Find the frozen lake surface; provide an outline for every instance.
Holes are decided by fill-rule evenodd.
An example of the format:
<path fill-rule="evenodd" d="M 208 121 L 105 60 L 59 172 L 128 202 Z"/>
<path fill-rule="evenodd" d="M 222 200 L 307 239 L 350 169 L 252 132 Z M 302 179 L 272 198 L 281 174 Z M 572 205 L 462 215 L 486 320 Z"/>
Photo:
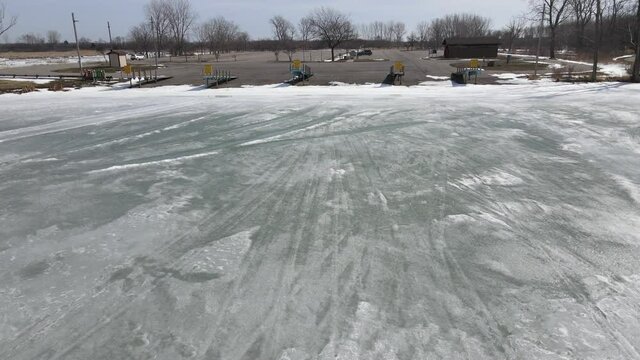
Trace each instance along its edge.
<path fill-rule="evenodd" d="M 205 91 L 184 87 L 132 90 L 87 89 L 73 92 L 0 95 L 0 358 L 5 359 L 562 359 L 640 359 L 640 86 L 615 84 L 447 87 L 442 84 L 430 87 L 247 88 Z"/>

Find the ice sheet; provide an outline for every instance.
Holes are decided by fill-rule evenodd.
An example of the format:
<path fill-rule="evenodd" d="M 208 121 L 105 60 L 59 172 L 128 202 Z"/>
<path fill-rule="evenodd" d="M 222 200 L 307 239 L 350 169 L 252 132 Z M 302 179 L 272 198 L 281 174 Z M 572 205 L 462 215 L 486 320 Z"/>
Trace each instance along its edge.
<path fill-rule="evenodd" d="M 0 95 L 0 295 L 0 359 L 17 359 L 640 359 L 640 124 L 640 85 L 612 83 L 576 84 L 530 82 L 525 85 L 451 87 L 449 82 L 432 82 L 438 86 L 258 87 L 212 90 L 186 86 L 116 90 L 106 88 Z"/>

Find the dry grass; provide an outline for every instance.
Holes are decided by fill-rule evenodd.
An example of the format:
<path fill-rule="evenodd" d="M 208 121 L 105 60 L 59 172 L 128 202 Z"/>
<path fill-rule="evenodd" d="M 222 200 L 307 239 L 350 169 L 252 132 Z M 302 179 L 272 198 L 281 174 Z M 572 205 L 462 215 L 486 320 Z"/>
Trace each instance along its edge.
<path fill-rule="evenodd" d="M 7 92 L 12 91 L 19 90 L 24 88 L 35 87 L 36 84 L 32 82 L 28 81 L 20 81 L 4 80 L 0 80 L 0 93 L 3 92 Z"/>
<path fill-rule="evenodd" d="M 41 58 L 56 57 L 66 57 L 77 56 L 77 51 L 48 51 L 46 52 L 0 52 L 0 58 L 13 59 Z M 81 50 L 80 52 L 81 56 L 89 56 L 100 55 L 102 54 L 94 50 Z"/>
<path fill-rule="evenodd" d="M 114 73 L 119 71 L 122 69 L 108 66 L 109 65 L 97 65 L 95 66 L 83 66 L 84 69 L 93 70 L 103 70 L 108 73 Z M 134 64 L 131 64 L 133 69 L 137 72 L 139 71 L 150 70 L 154 69 L 156 67 L 153 65 L 148 65 L 142 64 L 138 65 Z M 55 69 L 50 71 L 61 73 L 78 73 L 78 67 L 71 67 L 69 68 Z"/>
<path fill-rule="evenodd" d="M 80 87 L 87 84 L 80 80 L 55 80 L 49 83 L 41 84 L 37 84 L 27 80 L 23 81 L 3 80 L 0 79 L 0 94 L 5 93 L 25 93 L 38 90 L 36 89 L 47 89 L 50 91 L 65 91 L 65 89 L 76 87 Z"/>

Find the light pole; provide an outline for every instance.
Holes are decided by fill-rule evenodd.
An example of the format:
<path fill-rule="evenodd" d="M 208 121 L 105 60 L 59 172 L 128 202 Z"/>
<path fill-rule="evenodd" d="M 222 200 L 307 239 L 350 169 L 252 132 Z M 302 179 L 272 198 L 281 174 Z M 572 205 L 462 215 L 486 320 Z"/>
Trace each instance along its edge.
<path fill-rule="evenodd" d="M 72 13 L 72 17 L 74 32 L 76 44 L 78 59 L 80 72 L 81 76 L 83 71 L 82 66 L 79 44 L 77 34 L 76 23 L 79 21 L 75 19 L 75 16 L 73 12 Z"/>

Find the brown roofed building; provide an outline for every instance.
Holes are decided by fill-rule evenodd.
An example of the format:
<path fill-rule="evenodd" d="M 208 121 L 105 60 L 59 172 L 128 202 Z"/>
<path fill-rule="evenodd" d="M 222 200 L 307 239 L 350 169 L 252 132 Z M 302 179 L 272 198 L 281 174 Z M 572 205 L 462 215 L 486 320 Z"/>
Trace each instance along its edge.
<path fill-rule="evenodd" d="M 445 47 L 444 58 L 496 58 L 500 41 L 498 38 L 490 37 L 475 37 L 473 38 L 454 38 L 446 39 L 442 42 Z"/>

